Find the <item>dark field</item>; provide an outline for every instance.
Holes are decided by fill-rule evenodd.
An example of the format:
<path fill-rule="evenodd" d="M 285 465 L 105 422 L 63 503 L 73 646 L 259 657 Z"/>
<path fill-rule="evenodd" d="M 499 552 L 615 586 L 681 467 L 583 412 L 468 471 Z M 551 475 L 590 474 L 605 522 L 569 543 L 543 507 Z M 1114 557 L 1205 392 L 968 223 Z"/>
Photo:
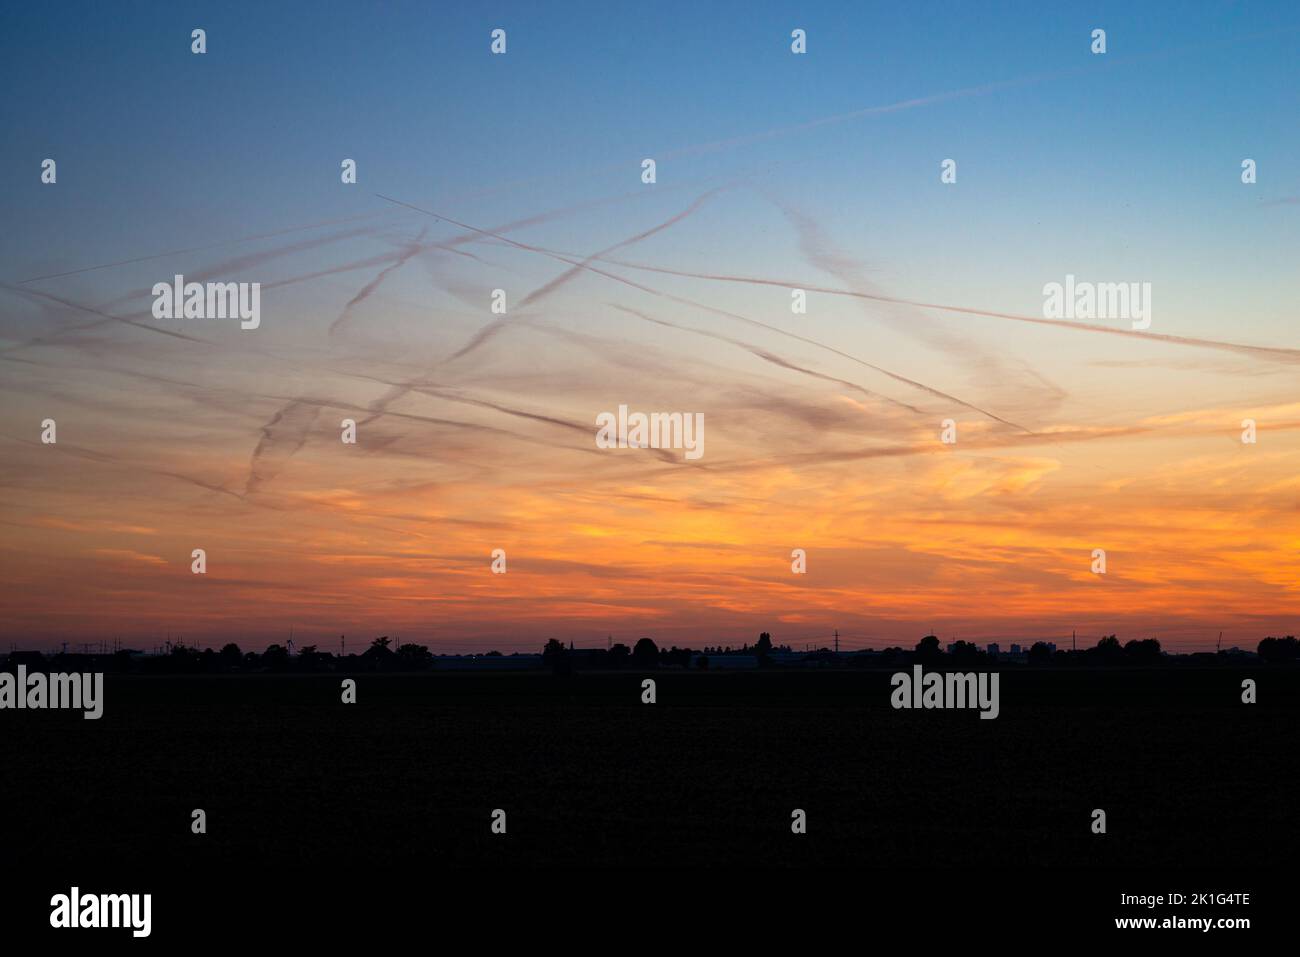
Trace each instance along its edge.
<path fill-rule="evenodd" d="M 1003 670 L 1000 718 L 980 721 L 977 711 L 894 711 L 889 705 L 889 672 L 657 673 L 658 704 L 640 704 L 640 673 L 358 675 L 358 704 L 340 704 L 340 676 L 106 677 L 104 718 L 86 722 L 77 712 L 0 712 L 5 854 L 10 866 L 88 872 L 128 866 L 141 873 L 336 867 L 686 866 L 1025 867 L 1259 868 L 1293 864 L 1300 842 L 1294 807 L 1300 764 L 1295 721 L 1300 712 L 1300 671 L 1262 666 L 1247 669 Z M 1242 677 L 1259 681 L 1259 705 L 1240 703 Z M 489 833 L 493 808 L 508 812 L 508 834 Z M 1106 810 L 1108 834 L 1090 834 L 1091 809 Z M 790 833 L 793 808 L 808 812 L 808 834 Z M 191 834 L 193 808 L 207 811 L 208 833 Z"/>

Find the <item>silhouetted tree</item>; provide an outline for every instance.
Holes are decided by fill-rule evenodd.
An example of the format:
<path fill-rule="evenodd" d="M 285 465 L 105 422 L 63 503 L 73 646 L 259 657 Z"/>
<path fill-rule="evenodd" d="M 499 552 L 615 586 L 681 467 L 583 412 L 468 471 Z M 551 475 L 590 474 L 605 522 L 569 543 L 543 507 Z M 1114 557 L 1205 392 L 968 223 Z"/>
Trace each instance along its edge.
<path fill-rule="evenodd" d="M 296 664 L 300 670 L 311 672 L 319 670 L 326 657 L 320 653 L 316 645 L 305 645 L 299 651 Z"/>
<path fill-rule="evenodd" d="M 1031 664 L 1045 664 L 1051 661 L 1052 652 L 1046 642 L 1038 641 L 1033 644 L 1029 650 L 1028 655 L 1028 662 Z"/>
<path fill-rule="evenodd" d="M 646 668 L 656 667 L 658 663 L 658 648 L 651 638 L 642 638 L 637 641 L 632 652 L 632 661 L 637 667 Z"/>
<path fill-rule="evenodd" d="M 916 646 L 916 656 L 922 660 L 932 660 L 937 658 L 942 655 L 938 637 L 934 635 L 927 635 L 921 639 Z"/>
<path fill-rule="evenodd" d="M 1094 647 L 1085 651 L 1084 656 L 1089 662 L 1105 665 L 1122 664 L 1125 660 L 1125 653 L 1123 648 L 1115 635 L 1103 636 Z"/>
<path fill-rule="evenodd" d="M 283 670 L 288 666 L 289 657 L 286 649 L 278 644 L 272 644 L 262 653 L 261 660 L 262 665 L 273 671 Z"/>
<path fill-rule="evenodd" d="M 396 651 L 396 656 L 405 667 L 416 669 L 427 668 L 432 662 L 432 655 L 426 646 L 410 643 L 399 645 Z"/>
<path fill-rule="evenodd" d="M 772 643 L 770 633 L 764 632 L 760 634 L 754 649 L 755 653 L 760 656 L 766 655 L 770 653 L 772 649 Z"/>
<path fill-rule="evenodd" d="M 1258 643 L 1257 652 L 1262 660 L 1270 664 L 1278 664 L 1295 661 L 1300 658 L 1300 644 L 1294 636 L 1286 636 L 1285 638 L 1267 637 Z"/>
<path fill-rule="evenodd" d="M 242 663 L 243 657 L 239 648 L 235 643 L 228 643 L 220 650 L 220 660 L 223 666 L 230 668 L 238 667 Z"/>
<path fill-rule="evenodd" d="M 631 651 L 625 644 L 619 643 L 613 645 L 609 650 L 608 654 L 610 662 L 613 667 L 621 667 L 626 664 L 631 655 Z"/>
<path fill-rule="evenodd" d="M 954 662 L 963 664 L 976 662 L 985 655 L 977 646 L 964 640 L 959 640 L 954 643 L 951 655 Z"/>
<path fill-rule="evenodd" d="M 673 646 L 668 652 L 661 652 L 660 656 L 662 662 L 675 667 L 689 668 L 692 653 L 689 649 Z"/>
<path fill-rule="evenodd" d="M 1126 658 L 1133 663 L 1150 664 L 1159 662 L 1161 656 L 1160 651 L 1160 645 L 1159 640 L 1153 639 L 1131 640 L 1125 644 L 1124 651 Z"/>
<path fill-rule="evenodd" d="M 543 661 L 551 668 L 553 674 L 558 677 L 571 675 L 572 663 L 568 650 L 562 642 L 556 639 L 549 639 L 542 652 Z"/>

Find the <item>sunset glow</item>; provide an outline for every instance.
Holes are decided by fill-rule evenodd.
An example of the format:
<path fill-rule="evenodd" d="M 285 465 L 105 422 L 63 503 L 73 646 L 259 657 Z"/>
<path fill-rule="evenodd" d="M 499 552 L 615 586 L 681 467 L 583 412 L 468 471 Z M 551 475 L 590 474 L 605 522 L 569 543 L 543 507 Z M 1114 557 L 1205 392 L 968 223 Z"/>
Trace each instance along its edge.
<path fill-rule="evenodd" d="M 664 56 L 707 62 L 688 40 L 657 34 L 655 90 L 637 94 L 636 48 L 578 52 L 566 77 L 521 44 L 509 66 L 538 99 L 523 105 L 502 94 L 501 65 L 430 43 L 433 99 L 379 73 L 315 72 L 311 95 L 250 53 L 244 83 L 278 91 L 265 103 L 200 73 L 151 75 L 130 109 L 85 90 L 85 73 L 51 78 L 35 66 L 14 92 L 10 128 L 40 124 L 61 167 L 56 188 L 40 184 L 32 156 L 6 157 L 26 178 L 7 177 L 0 320 L 2 638 L 23 648 L 102 640 L 262 646 L 286 637 L 331 648 L 388 634 L 443 650 L 536 650 L 550 636 L 584 645 L 652 636 L 661 645 L 742 643 L 767 630 L 778 643 L 913 644 L 923 634 L 982 640 L 1157 637 L 1171 651 L 1241 644 L 1294 631 L 1300 597 L 1300 343 L 1296 340 L 1298 143 L 1293 94 L 1267 80 L 1287 59 L 1269 39 L 1248 39 L 1259 74 L 1192 68 L 1179 35 L 1097 65 L 1082 50 L 1063 71 L 1058 50 L 1026 63 L 1027 38 L 986 36 L 983 53 L 939 65 L 857 59 L 828 26 L 815 33 L 828 71 L 865 70 L 875 82 L 810 81 L 779 47 L 761 68 L 723 45 L 707 69 L 732 70 L 735 102 L 701 115 L 686 77 L 664 76 Z M 1152 284 L 1152 321 L 1043 319 L 1043 286 L 1069 276 Z M 261 284 L 261 323 L 154 318 L 150 288 L 175 277 Z M 705 454 L 596 447 L 597 416 L 620 407 L 704 414 Z M 1251 126 L 1249 148 L 1205 142 L 1180 103 Z M 50 83 L 43 107 L 76 89 L 79 109 L 37 118 L 22 83 Z M 277 45 L 278 58 L 347 57 L 343 23 L 311 50 Z M 609 57 L 632 58 L 613 85 L 586 87 Z M 240 103 L 219 143 L 206 153 L 215 110 Z M 1261 161 L 1258 185 L 1238 180 L 1243 155 Z M 338 183 L 342 158 L 358 158 L 358 184 Z M 166 143 L 146 131 L 147 116 L 170 117 Z M 956 185 L 940 184 L 940 160 L 959 160 Z M 102 139 L 94 172 L 73 154 Z M 383 105 L 353 111 L 354 83 Z M 579 116 L 562 106 L 577 86 L 589 100 Z M 642 157 L 658 158 L 657 183 L 640 181 Z M 791 312 L 791 289 L 807 290 L 807 314 Z M 808 574 L 791 573 L 792 550 L 806 549 Z M 320 104 L 335 104 L 328 134 L 317 127 Z M 206 550 L 207 574 L 191 574 L 193 549 Z M 506 551 L 508 573 L 490 572 L 492 550 Z M 357 422 L 357 444 L 340 441 L 343 419 Z M 44 419 L 57 422 L 57 443 L 41 442 Z M 1106 574 L 1091 571 L 1093 549 L 1105 549 Z M 493 289 L 505 290 L 507 312 L 491 312 Z"/>

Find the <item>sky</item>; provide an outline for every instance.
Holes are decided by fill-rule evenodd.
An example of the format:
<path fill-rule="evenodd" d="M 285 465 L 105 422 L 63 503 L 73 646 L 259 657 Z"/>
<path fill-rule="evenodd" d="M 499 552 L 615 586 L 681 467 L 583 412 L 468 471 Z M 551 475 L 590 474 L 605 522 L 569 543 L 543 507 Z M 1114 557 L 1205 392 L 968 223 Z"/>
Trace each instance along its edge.
<path fill-rule="evenodd" d="M 0 12 L 0 210 L 0 641 L 21 649 L 114 639 L 146 649 L 168 637 L 199 645 L 353 644 L 384 634 L 442 651 L 534 651 L 551 636 L 583 646 L 650 636 L 662 645 L 740 644 L 767 630 L 778 643 L 880 648 L 934 634 L 983 642 L 1158 637 L 1169 650 L 1255 645 L 1264 635 L 1295 634 L 1300 601 L 1300 340 L 1295 333 L 1300 287 L 1300 9 L 1291 3 L 997 4 L 288 3 L 51 5 Z M 261 322 L 155 318 L 153 286 L 181 274 L 189 281 L 260 283 Z M 619 409 L 703 415 L 705 453 L 597 446 L 597 416 Z M 1150 284 L 1150 327 L 1123 317 L 1047 318 L 1044 286 L 1079 281 Z M 191 52 L 193 29 L 206 30 L 206 53 Z"/>

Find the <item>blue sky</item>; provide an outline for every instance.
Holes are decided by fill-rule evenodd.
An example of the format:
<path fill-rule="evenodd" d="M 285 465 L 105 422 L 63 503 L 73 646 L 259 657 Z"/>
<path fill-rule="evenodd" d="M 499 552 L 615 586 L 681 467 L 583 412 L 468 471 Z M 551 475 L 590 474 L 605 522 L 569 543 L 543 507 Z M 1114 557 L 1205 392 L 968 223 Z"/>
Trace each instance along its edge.
<path fill-rule="evenodd" d="M 1166 257 L 1227 256 L 1241 268 L 1285 261 L 1295 249 L 1294 216 L 1243 208 L 1235 170 L 1244 155 L 1260 162 L 1260 182 L 1249 197 L 1261 201 L 1300 194 L 1298 99 L 1293 66 L 1300 16 L 1293 4 L 1200 3 L 1063 5 L 885 4 L 572 4 L 467 5 L 278 3 L 254 5 L 69 5 L 61 17 L 34 9 L 5 12 L 6 144 L 0 156 L 12 226 L 0 240 L 11 277 L 58 256 L 81 263 L 185 243 L 195 229 L 229 238 L 312 220 L 315 210 L 346 211 L 370 200 L 337 190 L 338 158 L 359 160 L 363 187 L 493 220 L 635 185 L 638 159 L 879 105 L 1005 81 L 1045 77 L 1013 88 L 662 162 L 661 184 L 783 164 L 768 176 L 797 185 L 846 231 L 866 216 L 887 230 L 900 267 L 933 248 L 936 233 L 961 245 L 963 218 L 975 218 L 1026 254 L 1077 237 L 1084 258 L 1119 254 L 1106 236 L 1116 215 L 1151 233 L 1149 270 L 1168 268 Z M 949 155 L 959 160 L 959 197 L 912 187 L 937 180 L 936 163 Z M 975 235 L 950 259 L 969 266 L 971 284 L 990 271 Z M 60 188 L 42 192 L 34 172 L 45 155 L 60 162 Z M 487 34 L 495 25 L 508 29 L 509 54 L 489 56 Z M 809 31 L 809 54 L 790 55 L 788 34 L 795 25 Z M 199 24 L 208 31 L 209 53 L 190 55 L 188 31 Z M 1109 53 L 1097 58 L 1087 50 L 1092 27 L 1107 29 Z M 1211 229 L 1188 230 L 1191 211 Z"/>

